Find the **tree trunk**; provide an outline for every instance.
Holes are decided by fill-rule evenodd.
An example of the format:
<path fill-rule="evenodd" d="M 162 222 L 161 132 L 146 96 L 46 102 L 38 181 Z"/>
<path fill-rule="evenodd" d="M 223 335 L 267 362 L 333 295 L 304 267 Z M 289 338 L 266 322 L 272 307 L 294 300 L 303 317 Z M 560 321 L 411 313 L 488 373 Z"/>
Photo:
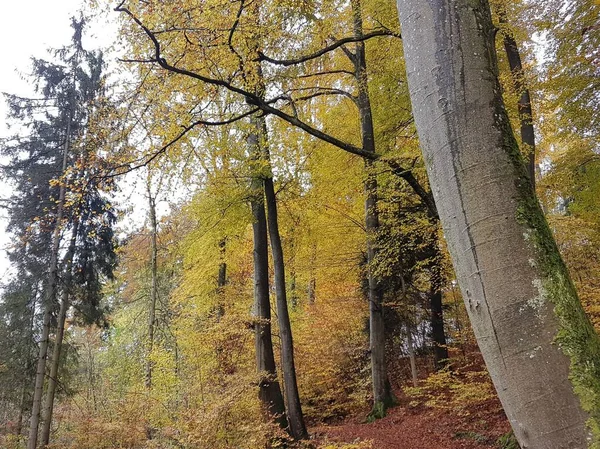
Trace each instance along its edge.
<path fill-rule="evenodd" d="M 281 342 L 281 352 L 284 394 L 288 423 L 291 436 L 296 440 L 308 438 L 308 434 L 305 426 L 297 384 L 292 333 L 288 309 L 286 291 L 285 268 L 283 249 L 279 231 L 276 198 L 272 177 L 268 176 L 264 181 L 268 215 L 268 225 L 273 261 L 279 331 Z"/>
<path fill-rule="evenodd" d="M 439 253 L 437 238 L 434 243 L 433 250 L 434 256 L 430 268 L 431 276 L 430 285 L 430 319 L 432 334 L 432 338 L 434 349 L 434 365 L 436 370 L 440 370 L 446 366 L 449 357 L 448 353 L 446 337 L 444 326 L 444 318 L 443 305 L 442 301 L 443 297 L 442 290 L 441 255 Z"/>
<path fill-rule="evenodd" d="M 520 130 L 522 143 L 527 153 L 528 171 L 535 192 L 536 165 L 535 134 L 533 123 L 533 114 L 530 93 L 525 81 L 521 58 L 516 41 L 512 35 L 508 30 L 503 30 L 503 43 L 511 71 L 513 83 L 516 92 L 519 96 L 518 107 L 518 111 L 520 123 Z M 506 12 L 502 9 L 499 13 L 500 24 L 507 25 Z"/>
<path fill-rule="evenodd" d="M 287 422 L 284 402 L 277 376 L 273 349 L 271 327 L 271 315 L 269 293 L 269 279 L 268 256 L 267 225 L 264 202 L 264 187 L 263 176 L 259 173 L 253 173 L 252 177 L 251 188 L 252 193 L 251 206 L 253 217 L 253 234 L 254 284 L 255 346 L 257 370 L 260 376 L 259 391 L 259 397 L 268 415 L 276 420 L 282 428 L 287 428 Z M 260 118 L 253 118 L 254 132 L 248 136 L 248 146 L 254 162 L 256 164 L 255 171 L 259 171 L 260 165 L 263 160 L 260 138 L 263 127 Z"/>
<path fill-rule="evenodd" d="M 145 386 L 149 391 L 152 387 L 152 376 L 153 364 L 151 359 L 154 343 L 154 338 L 156 319 L 156 306 L 158 293 L 157 278 L 157 223 L 155 198 L 152 193 L 149 179 L 147 185 L 147 191 L 149 203 L 149 210 L 151 247 L 150 261 L 151 275 L 150 304 L 148 319 L 148 333 L 147 352 L 146 369 Z"/>
<path fill-rule="evenodd" d="M 57 323 L 50 373 L 47 385 L 46 399 L 41 436 L 41 443 L 42 447 L 46 447 L 49 443 L 55 395 L 64 336 L 64 330 L 67 313 L 70 305 L 69 300 L 72 277 L 72 268 L 76 242 L 79 226 L 77 221 L 75 221 L 70 242 L 68 251 L 65 257 L 65 276 L 63 286 L 62 298 Z"/>
<path fill-rule="evenodd" d="M 317 284 L 316 275 L 317 253 L 317 246 L 314 242 L 311 246 L 310 263 L 309 273 L 310 275 L 307 288 L 307 301 L 310 306 L 314 305 L 316 298 L 316 290 Z"/>
<path fill-rule="evenodd" d="M 433 192 L 458 279 L 478 343 L 516 437 L 523 448 L 585 448 L 598 438 L 590 429 L 599 429 L 600 399 L 598 392 L 600 342 L 582 308 L 535 196 L 504 107 L 498 80 L 494 46 L 494 30 L 487 0 L 398 0 L 409 86 L 415 119 Z"/>
<path fill-rule="evenodd" d="M 22 432 L 24 413 L 25 415 L 25 408 L 27 389 L 27 380 L 24 380 L 23 382 L 19 407 L 19 411 L 18 413 L 17 420 L 15 428 L 15 435 L 20 438 Z"/>
<path fill-rule="evenodd" d="M 412 382 L 414 387 L 418 387 L 418 375 L 416 363 L 416 359 L 414 349 L 414 345 L 412 331 L 411 326 L 408 326 L 407 331 L 407 340 L 408 348 L 411 373 Z"/>
<path fill-rule="evenodd" d="M 385 330 L 384 319 L 383 290 L 377 277 L 374 273 L 374 266 L 376 254 L 376 242 L 379 225 L 379 219 L 377 207 L 377 179 L 373 169 L 371 161 L 365 160 L 367 175 L 365 183 L 365 216 L 367 239 L 368 294 L 370 315 L 370 342 L 371 364 L 373 395 L 373 408 L 369 416 L 372 419 L 383 418 L 386 413 L 386 409 L 397 401 L 392 393 L 387 373 L 387 366 L 385 354 Z M 358 86 L 358 104 L 360 116 L 362 141 L 362 148 L 374 154 L 376 153 L 372 114 L 368 86 L 368 76 L 364 41 L 359 41 L 356 45 L 356 52 L 353 56 L 355 68 L 355 75 Z M 354 34 L 358 39 L 363 36 L 363 26 L 360 0 L 351 0 L 353 14 Z"/>
<path fill-rule="evenodd" d="M 216 318 L 217 322 L 220 321 L 223 316 L 225 311 L 224 307 L 224 303 L 225 287 L 227 283 L 227 274 L 226 251 L 226 238 L 223 238 L 219 243 L 220 262 L 219 266 L 217 284 L 217 299 Z"/>
<path fill-rule="evenodd" d="M 62 224 L 66 191 L 66 187 L 63 180 L 60 185 L 55 226 L 53 232 L 51 253 L 46 297 L 42 304 L 44 312 L 42 331 L 36 373 L 32 407 L 32 412 L 27 449 L 36 449 L 38 436 L 39 425 L 47 358 L 52 310 L 56 299 L 58 283 L 58 263 L 61 235 L 60 231 Z M 62 174 L 66 172 L 70 146 L 71 124 L 71 117 L 69 117 L 67 124 L 63 149 Z"/>
<path fill-rule="evenodd" d="M 432 338 L 434 349 L 434 365 L 436 370 L 442 369 L 446 366 L 448 359 L 448 352 L 444 326 L 442 300 L 442 292 L 439 288 L 432 286 L 430 292 L 430 320 L 432 332 Z"/>

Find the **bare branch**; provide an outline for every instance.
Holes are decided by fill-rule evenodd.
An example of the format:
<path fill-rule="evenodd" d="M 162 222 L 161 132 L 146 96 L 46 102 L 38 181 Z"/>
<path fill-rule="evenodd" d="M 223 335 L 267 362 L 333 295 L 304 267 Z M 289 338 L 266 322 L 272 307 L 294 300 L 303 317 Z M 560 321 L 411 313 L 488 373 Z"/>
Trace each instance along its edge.
<path fill-rule="evenodd" d="M 359 37 L 353 36 L 340 39 L 329 45 L 313 53 L 293 59 L 279 60 L 268 56 L 261 52 L 259 54 L 259 60 L 268 62 L 272 64 L 286 66 L 297 65 L 322 56 L 348 43 L 363 41 L 380 36 L 391 36 L 401 38 L 401 35 L 387 29 L 379 29 L 363 35 Z"/>
<path fill-rule="evenodd" d="M 147 158 L 141 162 L 133 165 L 130 163 L 119 165 L 113 168 L 113 173 L 104 174 L 96 177 L 95 178 L 107 179 L 123 175 L 146 166 L 163 154 L 172 146 L 188 134 L 191 130 L 200 125 L 207 126 L 221 126 L 234 123 L 259 111 L 259 108 L 254 108 L 244 113 L 223 121 L 213 121 L 199 120 L 195 121 L 189 125 L 184 127 L 182 131 L 174 138 L 153 153 Z"/>

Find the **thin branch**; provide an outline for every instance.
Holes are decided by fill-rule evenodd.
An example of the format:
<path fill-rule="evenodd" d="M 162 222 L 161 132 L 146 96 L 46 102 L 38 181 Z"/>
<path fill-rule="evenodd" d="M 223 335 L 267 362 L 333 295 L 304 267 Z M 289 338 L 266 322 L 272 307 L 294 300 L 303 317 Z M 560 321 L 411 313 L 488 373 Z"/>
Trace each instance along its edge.
<path fill-rule="evenodd" d="M 288 66 L 300 64 L 320 57 L 348 43 L 363 41 L 380 36 L 391 36 L 401 38 L 401 35 L 386 29 L 381 29 L 379 30 L 375 30 L 360 37 L 352 36 L 340 39 L 329 45 L 313 53 L 293 59 L 279 60 L 268 56 L 261 52 L 259 52 L 259 61 L 265 61 L 277 65 Z"/>
<path fill-rule="evenodd" d="M 146 166 L 168 150 L 172 146 L 188 134 L 191 130 L 200 125 L 209 126 L 222 126 L 234 123 L 259 111 L 259 108 L 254 108 L 230 119 L 221 121 L 213 121 L 199 120 L 195 121 L 189 125 L 184 127 L 182 131 L 174 138 L 164 145 L 141 163 L 132 166 L 131 163 L 120 165 L 112 168 L 114 170 L 125 169 L 117 172 L 102 175 L 96 177 L 104 179 L 120 176 Z"/>
<path fill-rule="evenodd" d="M 319 76 L 323 76 L 333 74 L 344 74 L 354 76 L 354 72 L 352 72 L 347 70 L 339 69 L 341 70 L 336 70 L 324 71 L 306 74 L 296 76 L 296 77 L 293 78 L 307 78 Z"/>

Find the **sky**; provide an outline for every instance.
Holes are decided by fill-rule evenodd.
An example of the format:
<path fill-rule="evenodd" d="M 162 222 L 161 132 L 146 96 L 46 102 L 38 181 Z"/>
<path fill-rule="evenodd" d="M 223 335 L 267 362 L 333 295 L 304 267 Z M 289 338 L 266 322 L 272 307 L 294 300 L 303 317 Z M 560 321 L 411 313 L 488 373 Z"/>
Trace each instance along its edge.
<path fill-rule="evenodd" d="M 2 62 L 0 66 L 0 91 L 25 96 L 32 95 L 30 84 L 25 78 L 30 71 L 30 57 L 48 58 L 47 49 L 61 47 L 68 44 L 71 38 L 70 18 L 78 13 L 82 0 L 0 0 L 0 41 L 2 45 Z M 0 208 L 0 283 L 5 281 L 8 268 L 6 257 L 6 248 L 10 240 L 5 229 L 5 212 Z M 111 28 L 96 25 L 95 29 L 102 30 L 102 34 L 95 32 L 93 25 L 86 47 L 92 49 L 112 41 Z M 0 98 L 0 137 L 9 134 L 6 125 L 6 106 L 4 100 Z M 10 193 L 0 177 L 0 198 L 6 198 Z"/>
<path fill-rule="evenodd" d="M 34 94 L 26 78 L 30 71 L 30 57 L 52 59 L 47 50 L 51 48 L 59 48 L 69 44 L 72 36 L 70 22 L 71 16 L 77 16 L 85 0 L 0 0 L 0 40 L 3 50 L 3 61 L 0 65 L 0 91 L 23 96 L 30 96 Z M 120 194 L 115 199 L 121 208 L 133 209 L 119 224 L 119 233 L 125 233 L 141 226 L 146 218 L 147 212 L 144 183 L 144 174 L 140 172 L 131 174 L 118 181 L 121 188 Z M 83 38 L 84 47 L 90 50 L 100 48 L 104 50 L 113 44 L 117 31 L 117 13 L 110 12 L 100 19 L 93 20 Z M 6 212 L 0 208 L 0 291 L 10 272 L 6 251 L 10 244 L 10 236 L 6 231 Z M 167 192 L 163 192 L 157 200 L 157 213 L 160 217 L 168 214 L 170 210 L 168 199 L 172 200 L 185 194 L 188 190 L 174 186 Z M 0 97 L 0 138 L 10 134 L 6 122 L 6 106 L 4 100 Z M 0 175 L 0 198 L 6 198 L 11 194 Z M 110 68 L 115 66 L 115 52 L 104 53 Z"/>

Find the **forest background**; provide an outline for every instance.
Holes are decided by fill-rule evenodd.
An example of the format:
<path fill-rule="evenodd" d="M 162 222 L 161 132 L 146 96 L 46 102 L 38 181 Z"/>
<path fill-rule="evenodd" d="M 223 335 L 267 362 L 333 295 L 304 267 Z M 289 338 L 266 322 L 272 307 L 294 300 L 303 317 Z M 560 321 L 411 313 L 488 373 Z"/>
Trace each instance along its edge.
<path fill-rule="evenodd" d="M 91 11 L 119 24 L 120 61 L 107 65 L 102 54 L 85 46 L 86 19 L 76 15 L 72 22 L 73 39 L 50 60 L 34 59 L 31 82 L 37 93 L 33 100 L 8 92 L 9 117 L 17 132 L 2 142 L 3 175 L 14 194 L 2 200 L 10 221 L 12 275 L 3 282 L 0 353 L 2 444 L 7 447 L 79 447 L 262 447 L 303 443 L 311 429 L 359 415 L 370 421 L 381 419 L 395 405 L 410 413 L 450 409 L 464 418 L 479 410 L 493 411 L 489 423 L 502 421 L 501 412 L 478 352 L 439 225 L 411 114 L 396 4 L 381 0 L 314 2 L 204 1 L 189 6 L 174 2 L 134 2 L 91 6 Z M 540 201 L 592 324 L 598 326 L 598 116 L 599 30 L 597 1 L 561 3 L 495 2 L 493 6 L 504 98 Z M 509 444 L 508 427 L 480 423 L 450 437 L 482 445 Z M 145 210 L 143 222 L 118 230 L 116 220 L 131 220 L 123 195 L 135 175 L 137 190 L 133 211 Z M 325 429 L 316 444 L 333 448 L 347 443 L 330 441 Z M 523 66 L 513 66 L 507 46 L 517 47 Z M 159 201 L 170 203 L 166 214 L 156 213 Z M 533 121 L 537 138 L 528 141 Z"/>

